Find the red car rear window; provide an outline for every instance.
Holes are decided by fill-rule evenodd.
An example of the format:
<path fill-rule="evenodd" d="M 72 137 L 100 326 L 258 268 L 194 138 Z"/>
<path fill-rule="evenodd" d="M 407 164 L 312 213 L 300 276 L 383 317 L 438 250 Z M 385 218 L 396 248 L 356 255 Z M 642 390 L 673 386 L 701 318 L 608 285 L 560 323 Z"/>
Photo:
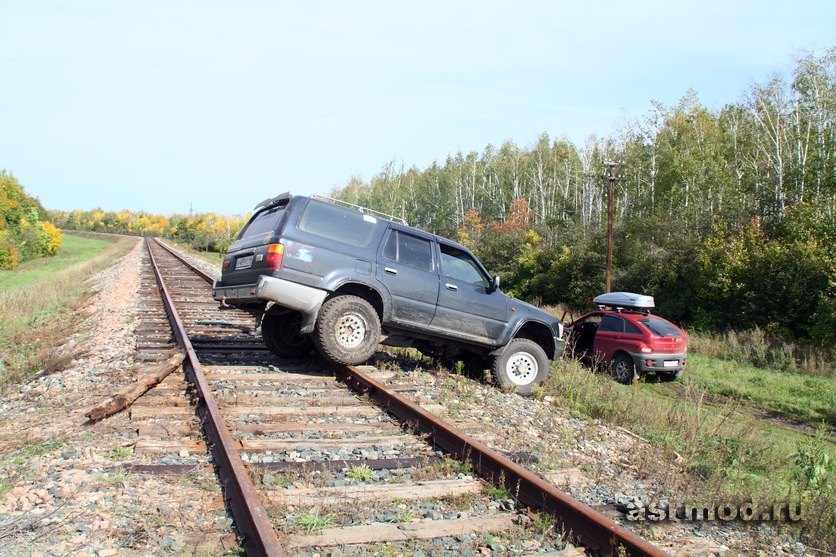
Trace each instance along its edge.
<path fill-rule="evenodd" d="M 641 320 L 639 322 L 646 326 L 654 335 L 665 337 L 672 337 L 681 336 L 681 331 L 676 326 L 665 320 L 653 317 L 649 317 Z"/>

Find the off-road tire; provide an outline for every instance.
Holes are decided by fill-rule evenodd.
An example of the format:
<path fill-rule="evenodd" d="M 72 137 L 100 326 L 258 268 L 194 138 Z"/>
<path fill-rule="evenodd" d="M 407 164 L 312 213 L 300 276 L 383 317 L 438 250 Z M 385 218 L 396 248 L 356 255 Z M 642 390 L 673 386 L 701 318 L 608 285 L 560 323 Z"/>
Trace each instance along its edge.
<path fill-rule="evenodd" d="M 619 353 L 611 360 L 610 367 L 611 374 L 616 381 L 622 384 L 629 385 L 632 383 L 635 372 L 635 365 L 632 358 L 628 355 L 624 353 Z"/>
<path fill-rule="evenodd" d="M 533 388 L 538 385 L 549 376 L 549 360 L 544 350 L 532 340 L 522 338 L 512 340 L 501 354 L 492 358 L 491 369 L 497 381 L 501 386 L 513 385 L 519 395 L 530 396 Z"/>
<path fill-rule="evenodd" d="M 380 320 L 374 308 L 365 300 L 357 296 L 346 295 L 333 298 L 324 303 L 320 310 L 316 326 L 312 336 L 314 344 L 320 354 L 326 359 L 337 364 L 356 365 L 366 362 L 374 353 L 379 343 L 381 330 Z"/>
<path fill-rule="evenodd" d="M 261 325 L 263 341 L 268 350 L 276 356 L 290 358 L 297 358 L 306 356 L 314 349 L 314 344 L 309 335 L 300 333 L 302 315 L 296 312 L 280 313 L 272 313 L 268 312 L 263 317 Z"/>

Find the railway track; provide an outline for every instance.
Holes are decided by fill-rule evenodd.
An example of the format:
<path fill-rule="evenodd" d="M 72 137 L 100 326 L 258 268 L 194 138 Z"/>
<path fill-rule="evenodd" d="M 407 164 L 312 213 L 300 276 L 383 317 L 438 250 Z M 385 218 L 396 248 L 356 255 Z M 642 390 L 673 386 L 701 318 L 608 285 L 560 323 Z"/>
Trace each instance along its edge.
<path fill-rule="evenodd" d="M 314 358 L 284 361 L 267 352 L 253 328 L 253 316 L 238 309 L 221 309 L 211 298 L 211 278 L 156 241 L 150 240 L 143 268 L 141 323 L 137 326 L 139 358 L 149 362 L 164 360 L 175 350 L 185 350 L 184 374 L 173 374 L 132 406 L 131 415 L 139 433 L 135 451 L 143 461 L 132 466 L 139 471 L 183 471 L 214 466 L 223 486 L 224 503 L 231 513 L 248 555 L 312 555 L 338 550 L 343 553 L 372 554 L 392 548 L 403 553 L 450 554 L 450 546 L 459 552 L 503 554 L 505 539 L 517 545 L 509 554 L 543 554 L 544 546 L 558 551 L 567 538 L 600 554 L 666 555 L 659 549 L 562 492 L 505 455 L 501 455 L 462 431 L 479 431 L 480 423 L 457 422 L 401 385 L 395 389 L 386 385 L 392 374 L 367 367 L 334 367 Z"/>

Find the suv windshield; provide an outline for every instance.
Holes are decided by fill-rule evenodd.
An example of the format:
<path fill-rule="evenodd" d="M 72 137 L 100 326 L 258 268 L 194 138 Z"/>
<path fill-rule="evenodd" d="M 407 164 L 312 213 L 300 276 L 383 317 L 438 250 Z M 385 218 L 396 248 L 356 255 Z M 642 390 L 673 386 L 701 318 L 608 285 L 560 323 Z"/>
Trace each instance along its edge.
<path fill-rule="evenodd" d="M 649 318 L 640 320 L 640 322 L 648 328 L 654 335 L 665 337 L 671 337 L 680 336 L 680 332 L 674 325 L 660 318 L 649 317 Z"/>

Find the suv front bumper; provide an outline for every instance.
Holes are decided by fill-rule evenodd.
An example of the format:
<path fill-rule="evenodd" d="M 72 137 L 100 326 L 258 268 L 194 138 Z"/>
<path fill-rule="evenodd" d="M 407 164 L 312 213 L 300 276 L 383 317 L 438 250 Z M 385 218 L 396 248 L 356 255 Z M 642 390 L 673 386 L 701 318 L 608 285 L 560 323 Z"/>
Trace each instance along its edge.
<path fill-rule="evenodd" d="M 213 298 L 221 303 L 242 304 L 250 304 L 262 302 L 274 302 L 278 305 L 302 313 L 304 316 L 301 333 L 307 333 L 312 332 L 318 312 L 328 293 L 326 291 L 273 277 L 262 275 L 256 284 L 223 287 L 217 285 L 217 279 L 213 287 Z"/>

